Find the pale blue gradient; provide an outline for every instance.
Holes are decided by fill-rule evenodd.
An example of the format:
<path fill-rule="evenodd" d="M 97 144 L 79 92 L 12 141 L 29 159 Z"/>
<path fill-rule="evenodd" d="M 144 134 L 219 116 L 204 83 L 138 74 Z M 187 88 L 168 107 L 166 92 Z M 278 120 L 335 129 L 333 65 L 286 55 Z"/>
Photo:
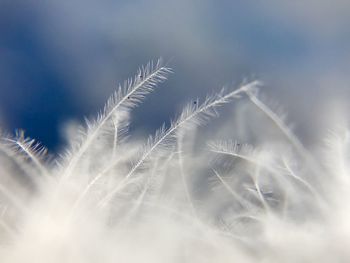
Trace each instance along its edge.
<path fill-rule="evenodd" d="M 318 108 L 331 98 L 344 104 L 350 97 L 349 77 L 350 61 L 350 4 L 346 1 L 307 0 L 298 2 L 290 1 L 200 1 L 191 0 L 167 1 L 156 0 L 120 1 L 29 1 L 9 0 L 0 2 L 0 119 L 2 126 L 11 131 L 17 128 L 24 128 L 30 136 L 37 138 L 54 151 L 62 142 L 60 127 L 70 119 L 82 120 L 83 116 L 96 112 L 119 83 L 132 75 L 141 64 L 161 56 L 168 60 L 175 72 L 156 94 L 151 95 L 141 109 L 136 109 L 134 122 L 137 127 L 151 132 L 176 112 L 184 102 L 213 90 L 217 90 L 227 83 L 239 83 L 242 79 L 257 77 L 265 81 L 267 95 L 280 101 L 290 112 L 291 118 L 302 127 L 299 131 L 305 138 L 310 137 L 309 128 L 322 122 Z"/>

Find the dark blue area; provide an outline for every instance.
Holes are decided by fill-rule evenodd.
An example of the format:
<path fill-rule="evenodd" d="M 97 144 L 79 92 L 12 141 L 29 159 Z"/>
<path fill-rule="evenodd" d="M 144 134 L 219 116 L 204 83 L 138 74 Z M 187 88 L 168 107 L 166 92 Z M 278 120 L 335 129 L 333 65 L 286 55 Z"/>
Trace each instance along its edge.
<path fill-rule="evenodd" d="M 53 51 L 48 49 L 42 42 L 40 36 L 40 21 L 33 10 L 10 5 L 0 13 L 0 31 L 1 35 L 0 42 L 0 72 L 1 82 L 0 91 L 1 95 L 0 100 L 0 111 L 6 118 L 6 122 L 11 133 L 18 128 L 24 128 L 27 135 L 35 138 L 46 146 L 51 150 L 55 151 L 61 140 L 59 133 L 59 128 L 63 121 L 68 115 L 72 115 L 77 113 L 69 93 L 69 89 L 62 88 L 68 85 L 64 78 L 51 62 L 48 53 Z"/>

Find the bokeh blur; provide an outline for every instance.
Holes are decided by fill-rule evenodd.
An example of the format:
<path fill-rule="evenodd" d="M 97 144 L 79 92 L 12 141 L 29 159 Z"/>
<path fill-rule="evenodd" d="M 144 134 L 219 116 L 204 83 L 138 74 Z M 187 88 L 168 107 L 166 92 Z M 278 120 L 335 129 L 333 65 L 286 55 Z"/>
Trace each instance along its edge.
<path fill-rule="evenodd" d="M 138 67 L 150 60 L 163 56 L 176 73 L 139 108 L 134 111 L 133 127 L 150 132 L 176 113 L 186 101 L 219 89 L 226 84 L 238 84 L 245 79 L 258 78 L 265 82 L 264 93 L 284 105 L 302 137 L 309 138 L 313 136 L 313 131 L 323 126 L 340 111 L 350 111 L 347 102 L 350 96 L 350 0 L 267 0 L 263 1 L 245 0 L 97 0 L 0 0 L 0 126 L 11 133 L 17 128 L 23 128 L 28 135 L 39 140 L 53 152 L 58 151 L 63 143 L 62 128 L 71 120 L 81 121 L 83 117 L 95 114 L 118 84 L 135 73 Z"/>

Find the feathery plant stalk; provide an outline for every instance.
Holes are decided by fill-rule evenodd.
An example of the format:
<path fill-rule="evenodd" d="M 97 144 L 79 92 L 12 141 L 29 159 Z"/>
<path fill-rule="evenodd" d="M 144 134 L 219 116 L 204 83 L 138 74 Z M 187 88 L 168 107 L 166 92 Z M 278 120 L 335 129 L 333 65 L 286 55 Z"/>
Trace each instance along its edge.
<path fill-rule="evenodd" d="M 304 158 L 308 164 L 309 168 L 313 170 L 315 172 L 321 174 L 323 173 L 321 169 L 320 170 L 316 163 L 315 165 L 315 161 L 311 155 L 308 151 L 299 140 L 287 126 L 283 121 L 277 114 L 261 101 L 258 98 L 254 93 L 257 93 L 257 90 L 247 90 L 246 93 L 251 101 L 267 116 L 271 119 L 282 132 L 295 148 L 302 158 Z"/>
<path fill-rule="evenodd" d="M 255 81 L 248 84 L 244 85 L 238 89 L 230 93 L 226 94 L 224 88 L 218 95 L 211 97 L 207 97 L 203 104 L 197 107 L 193 107 L 191 103 L 187 105 L 180 116 L 177 120 L 171 122 L 171 127 L 167 130 L 163 128 L 158 130 L 154 138 L 150 138 L 141 157 L 137 162 L 132 168 L 121 183 L 102 199 L 101 205 L 104 205 L 111 200 L 112 197 L 119 191 L 122 186 L 135 172 L 156 149 L 164 142 L 177 130 L 191 121 L 195 124 L 198 125 L 206 121 L 211 117 L 215 117 L 217 115 L 216 108 L 230 102 L 233 98 L 237 98 L 241 93 L 259 84 L 259 82 Z"/>
<path fill-rule="evenodd" d="M 112 96 L 96 119 L 86 121 L 85 127 L 77 129 L 77 138 L 71 138 L 71 148 L 57 160 L 49 159 L 45 148 L 19 131 L 14 137 L 1 135 L 0 147 L 0 261 L 6 263 L 40 263 L 131 262 L 174 262 L 228 262 L 235 261 L 244 263 L 263 262 L 349 262 L 350 254 L 344 247 L 350 242 L 350 208 L 345 200 L 350 198 L 349 162 L 350 152 L 350 138 L 347 127 L 329 137 L 323 151 L 311 150 L 302 143 L 279 114 L 260 99 L 257 91 L 262 84 L 258 81 L 247 82 L 232 90 L 223 89 L 216 94 L 209 96 L 201 103 L 197 100 L 187 104 L 179 115 L 171 121 L 168 128 L 164 125 L 144 142 L 127 136 L 131 111 L 173 71 L 160 60 L 141 67 L 134 78 L 127 80 Z M 254 139 L 248 133 L 225 141 L 218 139 L 216 132 L 212 132 L 209 144 L 204 144 L 198 126 L 210 125 L 210 120 L 217 117 L 219 108 L 235 100 L 240 100 L 260 114 L 255 116 L 271 120 L 258 126 L 247 117 L 239 124 L 245 126 L 245 121 L 258 132 Z M 283 138 L 262 139 L 267 126 L 283 134 Z M 232 131 L 232 126 L 224 124 L 215 130 Z"/>
<path fill-rule="evenodd" d="M 47 151 L 45 147 L 38 143 L 36 143 L 34 139 L 26 138 L 25 138 L 23 130 L 18 130 L 15 137 L 13 138 L 8 137 L 8 138 L 4 137 L 3 140 L 11 145 L 12 145 L 12 147 L 16 148 L 30 159 L 33 163 L 41 175 L 45 176 L 49 176 L 49 173 L 46 167 L 43 165 L 42 160 L 45 155 L 46 155 Z"/>
<path fill-rule="evenodd" d="M 123 86 L 120 86 L 113 96 L 108 101 L 102 113 L 100 114 L 95 122 L 91 124 L 87 122 L 88 129 L 86 139 L 81 144 L 77 152 L 73 154 L 71 161 L 70 161 L 64 174 L 64 178 L 69 177 L 77 164 L 89 147 L 100 133 L 106 122 L 110 120 L 113 115 L 118 115 L 118 111 L 129 111 L 138 105 L 148 93 L 152 92 L 156 85 L 165 80 L 167 75 L 171 72 L 170 68 L 164 66 L 162 61 L 160 58 L 155 65 L 152 61 L 140 69 L 135 77 L 126 81 Z"/>

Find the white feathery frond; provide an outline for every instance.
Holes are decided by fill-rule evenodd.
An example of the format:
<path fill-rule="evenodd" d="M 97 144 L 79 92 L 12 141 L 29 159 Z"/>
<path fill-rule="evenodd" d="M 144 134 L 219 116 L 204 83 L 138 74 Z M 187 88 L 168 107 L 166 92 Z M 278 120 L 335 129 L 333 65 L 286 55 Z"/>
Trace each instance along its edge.
<path fill-rule="evenodd" d="M 261 155 L 261 152 L 259 150 L 255 149 L 250 145 L 246 144 L 242 144 L 236 141 L 228 140 L 224 141 L 217 141 L 209 142 L 208 145 L 211 151 L 218 154 L 229 155 L 233 157 L 236 157 L 247 161 L 255 165 L 262 165 L 263 163 L 259 159 L 259 155 Z"/>
<path fill-rule="evenodd" d="M 267 116 L 281 131 L 290 142 L 293 146 L 298 154 L 304 159 L 307 165 L 312 172 L 316 174 L 324 174 L 323 170 L 319 168 L 316 161 L 310 153 L 304 146 L 291 130 L 285 123 L 282 119 L 286 116 L 280 116 L 259 99 L 258 94 L 258 90 L 250 89 L 245 91 L 249 98 L 251 102 Z"/>
<path fill-rule="evenodd" d="M 32 166 L 27 162 L 28 158 L 28 156 L 27 155 L 23 153 L 18 151 L 18 146 L 14 147 L 12 141 L 9 145 L 9 142 L 5 140 L 3 141 L 4 138 L 11 138 L 8 136 L 2 135 L 2 137 L 0 141 L 0 152 L 7 158 L 6 162 L 13 162 L 18 169 L 17 168 L 16 174 L 20 176 L 26 177 L 32 179 L 35 181 L 37 177 L 33 175 L 34 174 L 30 171 L 32 170 Z"/>
<path fill-rule="evenodd" d="M 113 138 L 113 143 L 112 154 L 111 158 L 113 161 L 114 157 L 115 159 L 116 153 L 117 148 L 118 142 L 119 135 L 118 137 L 119 129 L 119 120 L 117 118 L 113 118 L 114 133 Z"/>
<path fill-rule="evenodd" d="M 232 188 L 220 174 L 214 169 L 211 170 L 213 171 L 215 176 L 219 179 L 219 181 L 224 187 L 232 196 L 235 200 L 239 202 L 245 209 L 252 207 L 252 203 L 245 199 L 233 189 Z"/>
<path fill-rule="evenodd" d="M 78 144 L 77 150 L 74 150 L 71 156 L 66 169 L 63 175 L 63 178 L 69 177 L 74 170 L 76 165 L 90 146 L 99 135 L 104 126 L 111 118 L 117 112 L 129 111 L 140 103 L 148 93 L 152 92 L 156 86 L 158 84 L 166 80 L 167 76 L 171 71 L 171 69 L 164 65 L 160 58 L 157 63 L 149 62 L 147 65 L 140 68 L 135 78 L 126 80 L 123 86 L 119 86 L 118 90 L 109 98 L 102 113 L 100 113 L 95 121 L 86 121 L 87 128 L 85 132 L 81 143 Z"/>
<path fill-rule="evenodd" d="M 291 167 L 291 166 L 285 158 L 283 158 L 283 163 L 288 175 L 292 178 L 306 187 L 318 200 L 320 205 L 323 205 L 325 200 L 322 197 L 314 187 L 305 179 L 304 179 L 297 175 L 296 174 Z"/>
<path fill-rule="evenodd" d="M 307 151 L 300 141 L 299 140 L 294 134 L 288 126 L 284 123 L 285 116 L 283 113 L 281 117 L 276 111 L 271 110 L 271 108 L 270 108 L 258 98 L 258 90 L 256 90 L 250 89 L 252 90 L 247 90 L 245 91 L 249 98 L 257 108 L 261 110 L 265 115 L 271 119 L 274 124 L 278 127 L 295 148 L 302 156 L 306 156 L 308 155 Z"/>
<path fill-rule="evenodd" d="M 67 134 L 76 135 L 79 140 L 73 140 L 71 148 L 58 167 L 47 163 L 44 149 L 19 131 L 16 137 L 0 135 L 0 262 L 11 263 L 21 263 L 26 261 L 39 263 L 75 262 L 163 262 L 165 257 L 170 262 L 274 262 L 346 262 L 350 255 L 344 247 L 349 243 L 349 207 L 348 203 L 350 182 L 349 178 L 350 134 L 345 127 L 328 141 L 329 146 L 324 153 L 315 148 L 313 158 L 321 161 L 312 163 L 316 168 L 310 169 L 309 153 L 285 123 L 283 117 L 260 99 L 257 87 L 261 84 L 257 81 L 246 84 L 231 92 L 224 89 L 217 94 L 206 97 L 201 104 L 198 100 L 191 101 L 176 118 L 171 121 L 169 127 L 162 126 L 143 142 L 137 136 L 126 140 L 130 117 L 130 110 L 139 104 L 154 87 L 165 79 L 171 70 L 159 63 L 143 66 L 135 78 L 129 80 L 110 98 L 102 112 L 93 120 L 87 119 L 84 127 L 68 130 Z M 207 147 L 203 147 L 199 126 L 218 116 L 218 108 L 240 97 L 248 99 L 273 122 L 265 121 L 262 129 L 248 118 L 241 120 L 248 122 L 246 134 L 239 134 L 238 140 L 216 140 L 216 133 Z M 288 140 L 283 139 L 274 132 L 276 126 Z M 61 180 L 42 180 L 44 174 Z M 70 123 L 67 128 L 76 128 L 74 123 Z M 324 170 L 322 174 L 317 174 L 315 169 Z M 277 135 L 277 139 L 267 135 Z"/>
<path fill-rule="evenodd" d="M 47 159 L 47 149 L 33 139 L 24 136 L 24 130 L 16 130 L 16 136 L 12 138 L 10 137 L 5 137 L 1 139 L 15 150 L 20 152 L 30 160 L 35 166 L 42 176 L 49 177 L 49 172 L 45 166 L 43 162 L 45 157 Z"/>
<path fill-rule="evenodd" d="M 167 141 L 171 140 L 175 133 L 180 127 L 185 128 L 189 123 L 199 125 L 206 121 L 211 117 L 214 117 L 218 115 L 216 109 L 221 106 L 230 102 L 235 98 L 239 98 L 242 92 L 246 92 L 260 85 L 260 81 L 252 81 L 231 92 L 225 94 L 225 89 L 223 89 L 216 95 L 207 97 L 201 105 L 197 106 L 198 105 L 193 106 L 193 103 L 188 104 L 177 119 L 171 122 L 171 127 L 166 130 L 164 126 L 156 132 L 154 139 L 151 137 L 148 141 L 140 159 L 133 166 L 125 177 L 122 182 L 117 185 L 113 190 L 102 199 L 101 204 L 105 204 L 109 202 L 114 195 L 118 192 L 123 185 L 147 159 L 156 150 L 163 145 L 167 145 Z"/>

